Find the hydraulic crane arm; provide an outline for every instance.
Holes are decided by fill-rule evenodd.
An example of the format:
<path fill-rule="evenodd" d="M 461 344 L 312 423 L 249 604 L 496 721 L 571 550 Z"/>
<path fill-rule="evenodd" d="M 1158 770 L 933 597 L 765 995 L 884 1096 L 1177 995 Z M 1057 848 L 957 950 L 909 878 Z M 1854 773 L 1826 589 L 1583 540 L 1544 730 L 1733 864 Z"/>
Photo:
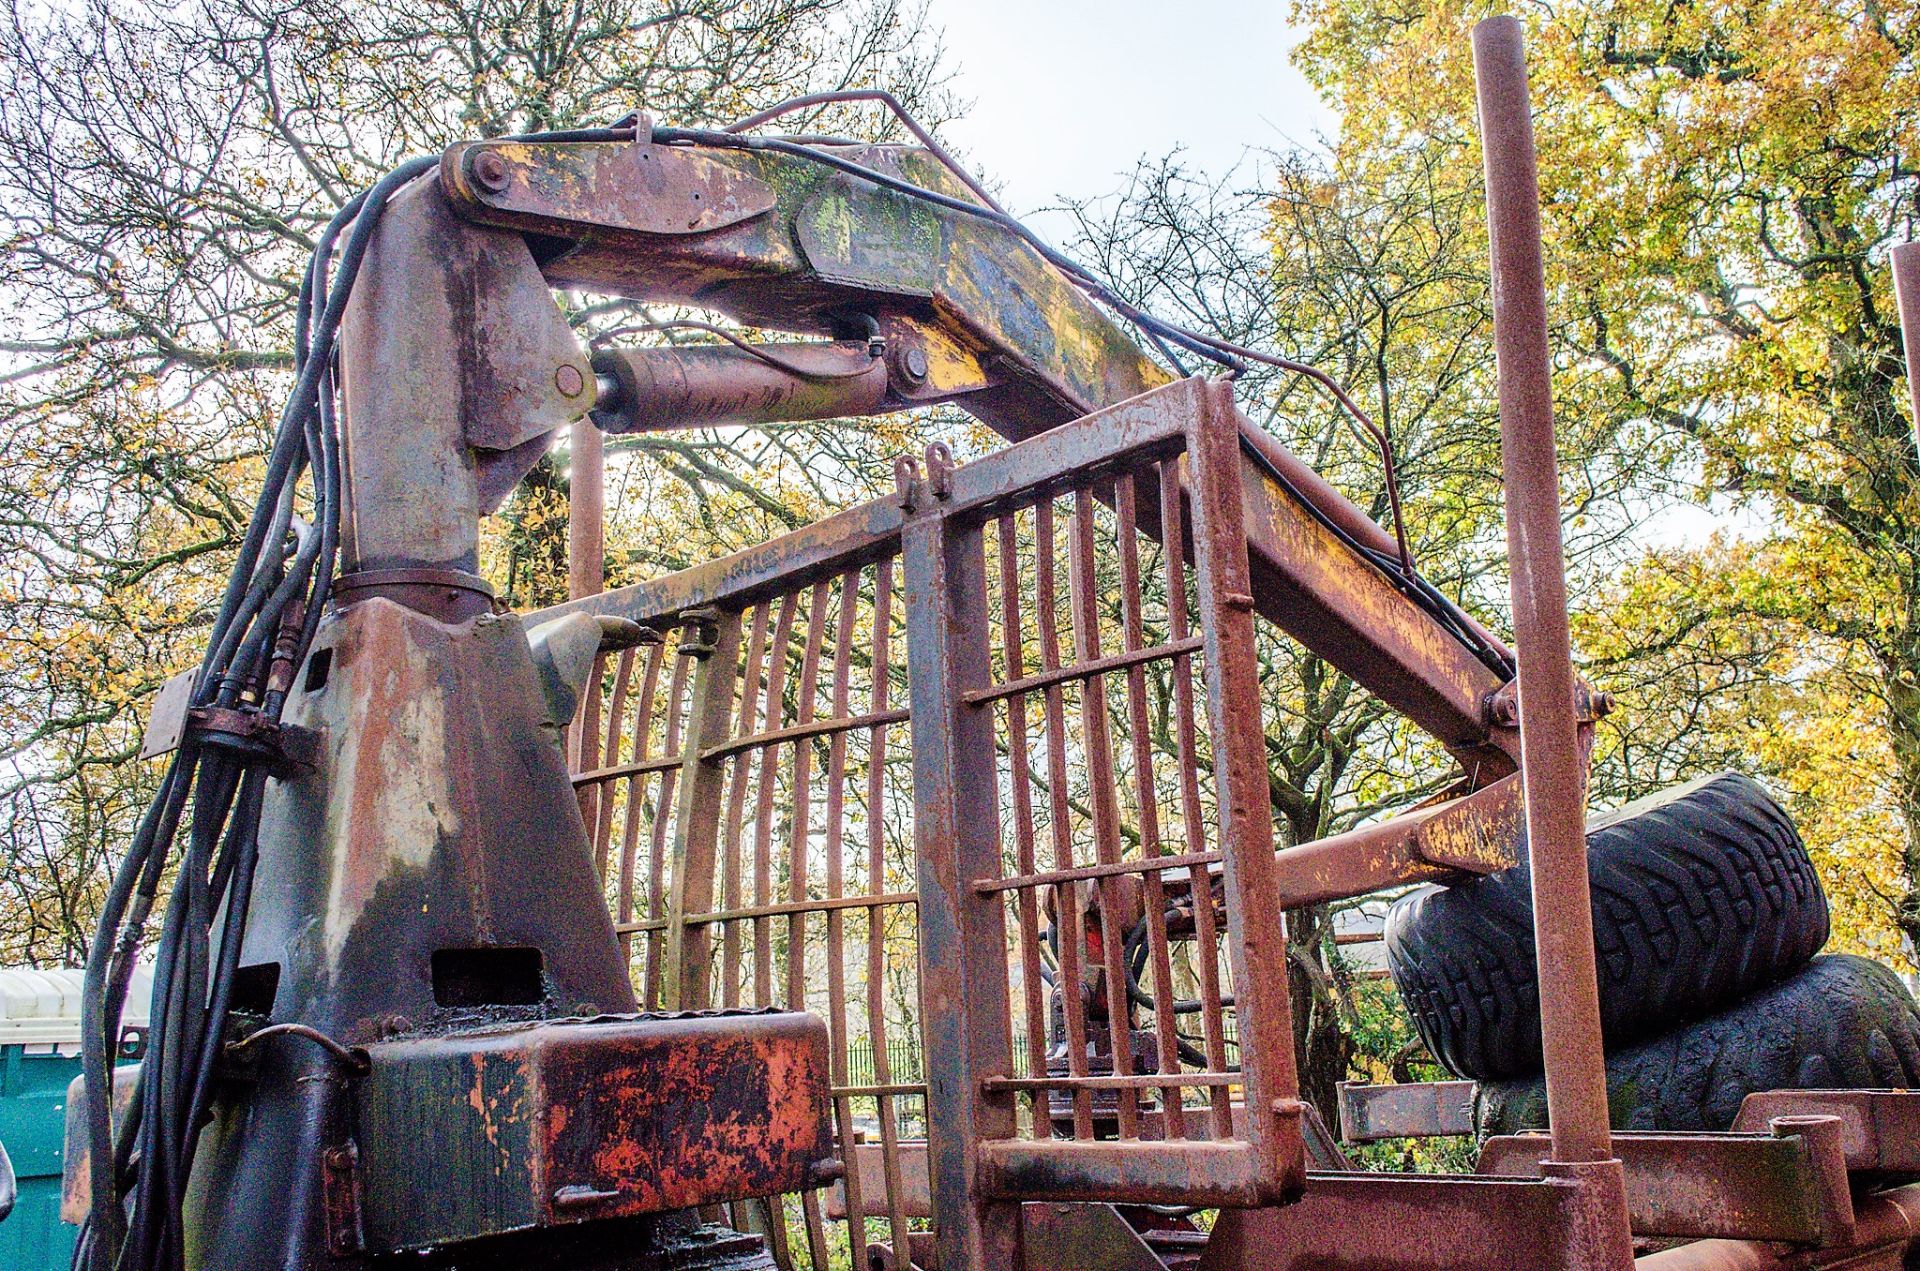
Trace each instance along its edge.
<path fill-rule="evenodd" d="M 392 544 L 348 543 L 347 570 L 432 565 L 472 569 L 472 522 L 531 467 L 551 430 L 587 411 L 607 431 L 854 416 L 951 401 L 1016 441 L 1171 380 L 1078 285 L 992 215 L 971 213 L 979 201 L 937 156 L 916 147 L 853 144 L 773 150 L 729 133 L 666 144 L 657 139 L 473 142 L 447 151 L 435 182 L 422 181 L 395 202 L 355 299 L 363 322 L 349 318 L 345 360 L 373 370 L 365 395 L 346 382 L 355 526 L 377 533 L 364 496 L 370 483 L 385 487 L 403 509 Z M 1443 621 L 1380 561 L 1394 554 L 1394 539 L 1278 443 L 1249 424 L 1246 461 L 1280 474 L 1298 502 L 1262 508 L 1253 544 L 1258 606 L 1305 643 L 1445 742 L 1484 783 L 1512 770 L 1512 731 L 1491 721 L 1487 704 L 1506 683 L 1500 645 L 1477 628 Z M 588 355 L 547 296 L 554 287 L 716 310 L 754 327 L 825 336 L 831 343 L 607 349 Z M 445 549 L 432 560 L 399 549 L 422 532 L 420 473 L 457 441 L 471 456 L 471 485 L 426 514 Z M 619 593 L 593 602 L 598 612 L 620 613 Z M 432 443 L 416 426 L 436 419 Z"/>

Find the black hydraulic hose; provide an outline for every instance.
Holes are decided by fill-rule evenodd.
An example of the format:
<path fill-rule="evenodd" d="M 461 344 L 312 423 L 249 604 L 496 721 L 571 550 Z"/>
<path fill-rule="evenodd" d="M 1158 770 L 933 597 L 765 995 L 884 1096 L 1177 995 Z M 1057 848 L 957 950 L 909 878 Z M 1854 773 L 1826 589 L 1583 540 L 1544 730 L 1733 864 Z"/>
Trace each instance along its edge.
<path fill-rule="evenodd" d="M 191 734 L 175 756 L 108 890 L 83 988 L 84 1054 L 94 1204 L 76 1253 L 77 1264 L 99 1271 L 150 1271 L 178 1265 L 183 1254 L 181 1216 L 199 1132 L 209 1103 L 245 931 L 267 773 L 255 759 L 213 750 Z M 278 424 L 263 483 L 202 660 L 194 704 L 248 705 L 268 666 L 290 605 L 304 599 L 295 656 L 304 657 L 324 605 L 337 552 L 341 489 L 332 361 L 343 310 L 380 213 L 391 194 L 438 162 L 428 157 L 403 165 L 342 209 L 319 239 L 296 310 L 296 383 Z M 116 1137 L 111 1122 L 110 1078 L 122 1006 L 173 841 L 190 804 L 193 828 L 167 905 L 155 954 L 153 1019 L 134 1106 Z M 303 474 L 312 480 L 315 526 L 292 522 L 292 490 Z M 277 721 L 286 696 L 275 690 L 257 705 L 262 718 Z M 326 259 L 350 224 L 337 271 L 329 286 Z"/>
<path fill-rule="evenodd" d="M 258 832 L 269 774 L 260 756 L 226 749 L 191 730 L 175 754 L 108 888 L 83 986 L 83 1055 L 93 1202 L 76 1247 L 74 1266 L 92 1271 L 155 1271 L 180 1267 L 184 1254 L 183 1208 L 225 1041 L 258 857 Z M 288 695 L 264 682 L 285 638 L 295 666 L 304 661 L 324 612 L 338 555 L 344 495 L 334 359 L 342 318 L 373 233 L 392 194 L 440 163 L 425 156 L 402 164 L 342 207 L 319 235 L 295 303 L 295 383 L 278 420 L 262 483 L 209 637 L 191 703 L 247 710 L 268 724 L 278 723 Z M 153 1019 L 133 1102 L 116 1135 L 111 1119 L 111 1075 L 122 1009 L 141 944 L 190 807 L 191 827 L 164 913 L 155 950 Z M 631 126 L 524 135 L 524 140 L 603 141 L 633 136 Z M 304 476 L 311 484 L 313 524 L 294 520 L 294 493 Z"/>

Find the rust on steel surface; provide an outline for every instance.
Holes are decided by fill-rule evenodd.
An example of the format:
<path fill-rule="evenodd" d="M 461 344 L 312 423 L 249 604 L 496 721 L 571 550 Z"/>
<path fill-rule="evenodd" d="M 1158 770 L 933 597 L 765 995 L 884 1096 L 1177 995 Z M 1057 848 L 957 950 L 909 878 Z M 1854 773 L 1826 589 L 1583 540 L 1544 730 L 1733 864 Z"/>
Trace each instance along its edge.
<path fill-rule="evenodd" d="M 1839 1121 L 1841 1149 L 1848 1169 L 1868 1173 L 1896 1173 L 1920 1170 L 1920 1091 L 1896 1090 L 1778 1090 L 1747 1094 L 1731 1128 L 1738 1132 L 1765 1133 L 1778 1118 L 1831 1117 Z"/>
<path fill-rule="evenodd" d="M 1027 1203 L 1020 1207 L 1023 1265 L 1029 1268 L 1075 1268 L 1079 1271 L 1168 1271 L 1168 1265 L 1140 1232 L 1111 1204 Z"/>
<path fill-rule="evenodd" d="M 1003 923 L 980 950 L 998 981 L 985 1044 L 998 1059 L 944 1097 L 1023 1107 L 1017 1134 L 980 1145 L 960 1134 L 947 1140 L 989 1211 L 997 1194 L 1258 1203 L 1274 1193 L 1252 1134 L 1299 1132 L 1290 1082 L 1253 1100 L 1258 1119 L 1236 1095 L 1250 1078 L 1230 1062 L 1225 1024 L 1237 1014 L 1242 1053 L 1252 1050 L 1244 984 L 1254 969 L 1273 977 L 1277 950 L 1247 955 L 1220 869 L 1218 759 L 1233 752 L 1197 729 L 1239 728 L 1259 744 L 1257 695 L 1208 719 L 1209 636 L 1222 619 L 1253 621 L 1247 577 L 1208 578 L 1205 553 L 1158 552 L 1159 586 L 1185 602 L 1151 609 L 1143 602 L 1147 529 L 1227 558 L 1247 532 L 1206 535 L 1210 510 L 1248 508 L 1235 413 L 1225 395 L 1182 384 L 956 469 L 941 456 L 906 473 L 900 493 L 707 566 L 559 608 L 613 611 L 669 633 L 693 609 L 737 625 L 742 654 L 711 684 L 702 739 L 662 750 L 610 741 L 594 780 L 707 772 L 712 782 L 714 852 L 705 903 L 617 924 L 624 935 L 650 934 L 683 951 L 679 982 L 706 986 L 681 1002 L 807 1004 L 829 1022 L 836 1141 L 854 1139 L 856 1101 L 881 1113 L 877 1163 L 856 1169 L 823 1210 L 815 1197 L 797 1202 L 808 1244 L 826 1244 L 828 1219 L 852 1232 L 879 1215 L 902 1236 L 938 1175 L 916 1185 L 913 1154 L 901 1152 L 900 1104 L 927 1088 L 889 1073 L 881 1040 L 896 1027 L 869 992 L 863 1021 L 842 965 L 847 914 L 867 918 L 867 984 L 879 982 L 887 959 L 878 916 L 919 894 L 884 883 L 876 821 L 869 819 L 866 882 L 848 887 L 842 855 L 850 800 L 843 744 L 868 743 L 867 808 L 888 797 L 872 746 L 915 716 L 887 692 L 901 526 L 942 527 L 947 543 L 916 555 L 968 573 L 984 618 L 943 624 L 966 635 L 990 673 L 959 693 L 953 708 L 991 721 L 999 743 L 1035 759 L 1001 776 L 1011 801 L 982 815 L 984 872 L 955 880 Z M 1390 835 L 1461 864 L 1485 864 L 1476 843 L 1498 853 L 1499 832 L 1423 834 L 1456 821 L 1482 826 L 1518 816 L 1512 779 L 1401 818 Z M 1136 924 L 1148 956 L 1141 982 L 1159 996 L 1199 995 L 1195 1063 L 1156 1012 L 1117 1013 L 1108 935 Z M 682 694 L 649 659 L 676 659 L 672 637 L 609 667 L 622 714 L 678 716 Z M 1172 668 L 1168 755 L 1134 745 L 1145 675 Z M 1124 812 L 1125 841 L 1112 810 L 1095 819 L 1067 801 L 1089 756 Z M 1068 992 L 1053 1033 L 1038 971 L 1045 925 L 1058 933 L 1057 972 Z M 941 980 L 921 1000 L 945 1002 L 961 981 L 951 956 L 927 947 L 921 960 Z M 1028 1038 L 1065 1040 L 1056 1069 L 1033 1044 L 1017 1069 L 1003 1050 L 1008 1030 Z M 873 1077 L 861 1081 L 839 1058 L 857 1039 L 873 1047 Z M 934 1062 L 934 1154 L 949 1126 L 938 1084 L 955 1066 Z M 1087 606 L 1094 575 L 1114 578 L 1117 613 Z M 913 594 L 948 597 L 917 562 L 906 573 Z M 1275 914 L 1290 850 L 1272 855 Z M 1210 466 L 1183 452 L 1211 428 Z M 666 853 L 669 893 L 686 864 L 678 846 Z M 1127 742 L 1085 746 L 1105 723 Z M 660 738 L 674 723 L 662 717 L 634 734 Z M 996 798 L 996 778 L 982 775 L 976 798 Z M 1117 1132 L 1128 1104 L 1131 1138 L 1100 1140 Z M 1290 1060 L 1283 1028 L 1270 1053 Z M 870 659 L 864 695 L 850 682 Z"/>
<path fill-rule="evenodd" d="M 1201 1271 L 1372 1271 L 1417 1267 L 1421 1271 L 1581 1271 L 1601 1267 L 1619 1271 L 1631 1263 L 1622 1243 L 1620 1250 L 1597 1249 L 1580 1211 L 1590 1203 L 1588 1183 L 1577 1179 L 1514 1180 L 1434 1175 L 1400 1175 L 1359 1173 L 1311 1174 L 1300 1201 L 1287 1206 L 1221 1210 L 1199 1264 Z"/>
<path fill-rule="evenodd" d="M 1196 385 L 1140 398 L 950 472 L 933 453 L 908 520 L 911 631 L 944 641 L 966 677 L 934 684 L 931 652 L 914 658 L 916 759 L 938 758 L 915 781 L 929 1053 L 950 1056 L 929 1094 L 931 1185 L 936 1230 L 998 1214 L 1016 1197 L 1247 1204 L 1279 1199 L 1297 1189 L 1304 1170 L 1273 862 L 1242 512 L 1237 416 L 1222 393 Z M 1146 669 L 1171 666 L 1188 687 L 1175 696 L 1177 766 L 1130 743 L 1146 705 Z M 1169 541 L 1193 543 L 1191 575 L 1181 553 L 1161 553 L 1174 601 L 1147 621 L 1139 540 L 1146 509 Z M 1183 1056 L 1171 1027 L 1171 1000 L 1198 990 L 1207 1049 Z M 1190 985 L 1174 983 L 1167 906 L 1174 895 L 1184 904 Z M 1034 768 L 1011 780 L 1003 811 L 993 761 L 1000 740 Z M 1123 940 L 1145 949 L 1144 981 L 1160 994 L 1134 1002 Z M 1050 1003 L 1038 996 L 1041 915 L 1055 967 Z M 1220 1021 L 1235 1015 L 1242 1062 L 1228 1066 Z M 1098 602 L 1097 577 L 1118 581 L 1118 616 Z M 1012 1071 L 1005 1040 L 1017 1032 L 1028 1047 L 1024 1070 Z M 1162 840 L 1161 801 L 1178 810 L 1178 839 Z M 976 774 L 946 757 L 961 746 L 981 764 Z M 1243 1120 L 1227 1110 L 1234 1087 L 1247 1090 Z M 935 709 L 951 721 L 944 731 L 927 726 Z M 1076 807 L 1068 793 L 1083 782 L 1089 796 Z M 1219 877 L 1190 865 L 1218 859 Z M 1204 725 L 1210 764 L 1194 743 Z"/>
<path fill-rule="evenodd" d="M 341 328 L 342 456 L 347 495 L 342 527 L 341 572 L 421 566 L 473 571 L 477 564 L 477 522 L 523 477 L 545 448 L 541 438 L 586 413 L 591 394 L 565 395 L 557 378 L 563 366 L 592 383 L 586 354 L 566 323 L 522 236 L 475 226 L 453 215 L 437 182 L 429 177 L 409 185 L 392 200 L 368 249 Z"/>
<path fill-rule="evenodd" d="M 1126 1201 L 1131 1203 L 1248 1206 L 1263 1204 L 1274 1189 L 1267 1181 L 1253 1146 L 1245 1141 L 1180 1141 L 1131 1139 L 1090 1141 L 1034 1140 L 987 1142 L 979 1147 L 983 1194 L 1002 1200 Z"/>
<path fill-rule="evenodd" d="M 463 214 L 479 222 L 571 240 L 571 246 L 543 263 L 553 283 L 653 301 L 694 301 L 758 327 L 829 335 L 842 313 L 859 309 L 883 320 L 933 313 L 960 358 L 995 352 L 1009 382 L 978 404 L 982 411 L 1020 420 L 1026 436 L 1167 381 L 1168 377 L 1076 287 L 1004 229 L 872 187 L 844 173 L 773 152 L 697 147 L 637 147 L 631 142 L 486 143 L 527 166 L 556 174 L 548 187 L 515 181 L 504 199 L 479 187 L 468 176 L 467 145 L 448 152 L 441 177 Z M 771 191 L 771 207 L 695 234 L 654 232 L 634 223 L 650 217 L 648 196 L 631 173 L 637 148 L 663 169 L 699 166 L 680 180 L 689 191 L 708 181 L 752 192 L 754 207 Z M 857 145 L 836 148 L 840 157 L 958 198 L 972 197 L 935 157 L 910 146 Z M 941 358 L 930 356 L 929 378 L 935 378 Z"/>
<path fill-rule="evenodd" d="M 594 355 L 593 369 L 610 383 L 611 391 L 595 406 L 591 421 L 606 432 L 622 434 L 685 428 L 733 426 L 871 415 L 879 411 L 888 394 L 888 363 L 871 355 L 866 341 L 825 344 L 785 344 L 765 346 L 760 356 L 728 344 L 653 348 L 606 348 Z"/>
<path fill-rule="evenodd" d="M 616 796 L 620 816 L 642 826 L 638 892 L 652 895 L 651 873 L 668 897 L 664 913 L 645 903 L 615 929 L 661 941 L 660 975 L 645 944 L 634 973 L 666 1002 L 684 1006 L 799 1006 L 826 1023 L 830 1111 L 835 1142 L 848 1145 L 879 1122 L 879 1149 L 889 1154 L 876 1172 L 836 1183 L 831 1204 L 813 1189 L 735 1207 L 735 1221 L 765 1234 L 777 1257 L 825 1264 L 842 1242 L 858 1248 L 875 1218 L 898 1244 L 907 1241 L 915 1184 L 895 1160 L 904 1118 L 916 1114 L 925 1082 L 893 1079 L 887 1041 L 901 1030 L 884 993 L 866 991 L 901 975 L 886 929 L 912 910 L 918 895 L 891 855 L 886 814 L 868 818 L 865 810 L 896 805 L 905 750 L 894 744 L 909 716 L 896 702 L 898 503 L 891 533 L 854 539 L 844 552 L 816 526 L 788 536 L 743 567 L 668 580 L 661 607 L 636 609 L 645 626 L 669 632 L 665 647 L 638 651 L 692 668 L 671 692 L 664 667 L 615 667 L 607 695 L 620 698 L 622 675 L 632 680 L 618 713 L 632 739 L 597 774 L 612 790 L 623 775 L 655 774 L 678 782 L 678 797 L 663 801 L 657 793 Z M 783 1252 L 788 1209 L 807 1249 Z M 871 1055 L 872 1081 L 851 1067 L 855 1047 Z M 619 880 L 617 863 L 608 861 L 609 884 Z"/>
<path fill-rule="evenodd" d="M 1854 1215 L 1837 1117 L 1776 1118 L 1768 1134 L 1689 1134 L 1615 1133 L 1612 1145 L 1624 1168 L 1628 1216 L 1634 1235 L 1669 1237 L 1728 1237 L 1816 1244 L 1846 1244 L 1853 1238 Z M 1476 1172 L 1483 1175 L 1536 1177 L 1549 1146 L 1544 1135 L 1491 1137 L 1483 1146 Z"/>
<path fill-rule="evenodd" d="M 826 1205 L 830 1216 L 838 1218 L 849 1215 L 849 1187 L 857 1187 L 863 1194 L 877 1196 L 888 1193 L 888 1167 L 896 1169 L 902 1185 L 898 1199 L 906 1217 L 924 1219 L 932 1217 L 926 1140 L 899 1143 L 891 1154 L 880 1144 L 854 1143 L 846 1153 L 847 1174 L 829 1189 Z"/>
<path fill-rule="evenodd" d="M 572 239 L 574 247 L 542 261 L 549 282 L 660 300 L 697 301 L 759 326 L 829 334 L 850 308 L 872 314 L 890 336 L 920 351 L 925 375 L 895 371 L 888 408 L 951 397 L 1013 440 L 1029 437 L 1169 382 L 1078 289 L 1005 231 L 932 206 L 898 209 L 899 197 L 863 187 L 852 177 L 777 154 L 673 149 L 673 154 L 736 170 L 776 191 L 775 211 L 692 237 L 623 232 L 611 226 L 640 195 L 615 183 L 589 199 L 584 192 L 642 145 L 597 143 L 512 143 L 527 161 L 565 174 L 566 191 L 507 212 L 467 184 L 458 147 L 442 166 L 447 186 L 465 216 Z M 1275 542 L 1284 555 L 1269 562 L 1265 535 L 1255 535 L 1257 598 L 1266 617 L 1299 625 L 1301 637 L 1454 746 L 1487 750 L 1479 700 L 1499 682 L 1475 658 L 1316 523 L 1299 542 Z M 1267 437 L 1249 443 L 1302 481 L 1295 487 L 1329 518 L 1377 546 L 1382 533 L 1364 514 Z M 951 173 L 926 153 L 898 147 L 851 147 L 842 156 L 965 198 Z M 885 240 L 888 248 L 852 270 L 835 270 L 818 247 L 826 240 L 850 245 Z M 1334 587 L 1355 592 L 1321 615 L 1309 608 L 1329 570 L 1340 576 Z M 1348 656 L 1370 646 L 1374 626 L 1398 655 L 1379 660 Z M 805 226 L 815 247 L 805 254 L 794 249 Z M 1500 767 L 1498 744 L 1480 758 Z M 1331 549 L 1320 538 L 1340 548 L 1332 563 L 1318 561 Z M 976 371 L 984 360 L 999 369 L 992 377 Z M 926 296 L 934 302 L 933 324 L 925 323 Z M 821 238 L 823 215 L 838 228 Z"/>
<path fill-rule="evenodd" d="M 1248 544 L 1253 563 L 1253 591 L 1263 612 L 1309 647 L 1452 748 L 1477 753 L 1490 777 L 1512 770 L 1510 737 L 1497 731 L 1489 735 L 1483 712 L 1484 699 L 1500 687 L 1502 680 L 1400 592 L 1380 569 L 1364 561 L 1248 459 L 1242 463 Z"/>
<path fill-rule="evenodd" d="M 1910 1264 L 1909 1252 L 1920 1232 L 1920 1183 L 1858 1197 L 1853 1238 L 1844 1243 L 1815 1248 L 1745 1240 L 1711 1239 L 1688 1243 L 1644 1256 L 1636 1261 L 1637 1271 L 1819 1271 L 1824 1268 L 1849 1268 L 1853 1271 L 1899 1271 Z"/>
<path fill-rule="evenodd" d="M 1522 709 L 1520 734 L 1540 989 L 1542 1042 L 1554 1159 L 1571 1162 L 1608 1160 L 1609 1127 L 1585 841 L 1586 763 L 1578 732 L 1567 613 L 1537 180 L 1522 27 L 1514 17 L 1483 20 L 1472 35 L 1486 174 L 1507 534 Z"/>
<path fill-rule="evenodd" d="M 449 149 L 441 171 L 441 179 L 473 219 L 521 229 L 540 227 L 561 234 L 577 234 L 587 226 L 657 235 L 688 235 L 716 230 L 771 212 L 776 202 L 773 188 L 751 176 L 694 152 L 639 142 L 610 145 L 564 145 L 493 141 L 460 144 Z"/>
<path fill-rule="evenodd" d="M 657 1212 L 807 1186 L 829 1173 L 826 1030 L 810 1015 L 787 1013 L 647 1016 L 550 1021 L 389 1041 L 368 1047 L 373 1067 L 355 1091 L 367 1241 L 376 1252 L 408 1250 L 530 1227 Z M 479 1186 L 422 1189 L 420 1179 L 450 1172 Z"/>
<path fill-rule="evenodd" d="M 975 895 L 967 883 L 1000 865 L 995 746 L 992 715 L 965 706 L 962 695 L 989 682 L 988 621 L 982 532 L 977 523 L 952 535 L 942 507 L 917 508 L 903 531 L 902 565 L 907 575 L 907 649 L 910 677 L 915 845 L 918 871 L 923 1045 L 931 1058 L 927 1117 L 941 1132 L 928 1141 L 937 1262 L 949 1267 L 1012 1265 L 1018 1257 L 1017 1208 L 989 1202 L 978 1144 L 1015 1134 L 1014 1097 L 986 1092 L 980 1081 L 1010 1068 L 1005 921 L 999 898 Z"/>
<path fill-rule="evenodd" d="M 1473 1106 L 1475 1083 L 1471 1081 L 1443 1081 L 1376 1085 L 1364 1082 L 1341 1082 L 1339 1088 L 1340 1138 L 1349 1143 L 1360 1143 L 1400 1137 L 1460 1136 L 1474 1133 Z"/>
<path fill-rule="evenodd" d="M 1277 856 L 1280 886 L 1290 907 L 1365 894 L 1399 884 L 1498 871 L 1515 866 L 1525 804 L 1517 775 L 1510 775 L 1471 794 L 1409 811 L 1385 821 L 1283 850 Z"/>

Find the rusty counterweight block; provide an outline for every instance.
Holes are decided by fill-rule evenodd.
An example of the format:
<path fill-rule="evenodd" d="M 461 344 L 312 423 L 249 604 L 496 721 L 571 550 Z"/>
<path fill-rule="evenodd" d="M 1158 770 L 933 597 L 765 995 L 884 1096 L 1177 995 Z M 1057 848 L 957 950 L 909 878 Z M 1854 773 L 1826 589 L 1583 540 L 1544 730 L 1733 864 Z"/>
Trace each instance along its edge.
<path fill-rule="evenodd" d="M 374 1253 L 405 1252 L 484 1235 L 605 1218 L 634 1216 L 813 1187 L 832 1174 L 826 1025 L 804 1012 L 678 1012 L 548 1021 L 392 1041 L 368 1048 L 372 1068 L 357 1092 L 366 1248 Z M 420 1180 L 437 1175 L 463 1180 L 460 1186 L 422 1188 Z"/>

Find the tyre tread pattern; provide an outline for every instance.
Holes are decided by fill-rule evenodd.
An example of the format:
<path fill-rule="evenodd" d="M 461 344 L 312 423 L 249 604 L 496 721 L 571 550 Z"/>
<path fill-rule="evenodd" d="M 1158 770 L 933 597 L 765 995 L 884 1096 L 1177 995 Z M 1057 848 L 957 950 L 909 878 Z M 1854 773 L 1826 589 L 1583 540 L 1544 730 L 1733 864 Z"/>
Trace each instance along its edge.
<path fill-rule="evenodd" d="M 1610 1051 L 1684 1022 L 1698 1019 L 1798 970 L 1824 946 L 1830 928 L 1826 901 L 1807 851 L 1785 810 L 1753 779 L 1729 771 L 1662 792 L 1590 823 L 1588 845 L 1603 1035 Z M 1385 936 L 1389 971 L 1429 1049 L 1445 1067 L 1463 1077 L 1485 1080 L 1523 1076 L 1541 1069 L 1539 1011 L 1529 867 L 1524 863 L 1513 870 L 1404 896 L 1388 913 Z"/>
<path fill-rule="evenodd" d="M 1920 1087 L 1920 1009 L 1899 979 L 1883 964 L 1853 955 L 1818 956 L 1801 971 L 1716 1014 L 1608 1056 L 1607 1071 L 1611 1120 L 1621 1130 L 1725 1132 L 1747 1094 L 1770 1089 L 1906 1088 Z M 1535 1077 L 1480 1083 L 1475 1100 L 1476 1129 L 1482 1136 L 1542 1128 L 1547 1124 L 1544 1080 Z"/>

